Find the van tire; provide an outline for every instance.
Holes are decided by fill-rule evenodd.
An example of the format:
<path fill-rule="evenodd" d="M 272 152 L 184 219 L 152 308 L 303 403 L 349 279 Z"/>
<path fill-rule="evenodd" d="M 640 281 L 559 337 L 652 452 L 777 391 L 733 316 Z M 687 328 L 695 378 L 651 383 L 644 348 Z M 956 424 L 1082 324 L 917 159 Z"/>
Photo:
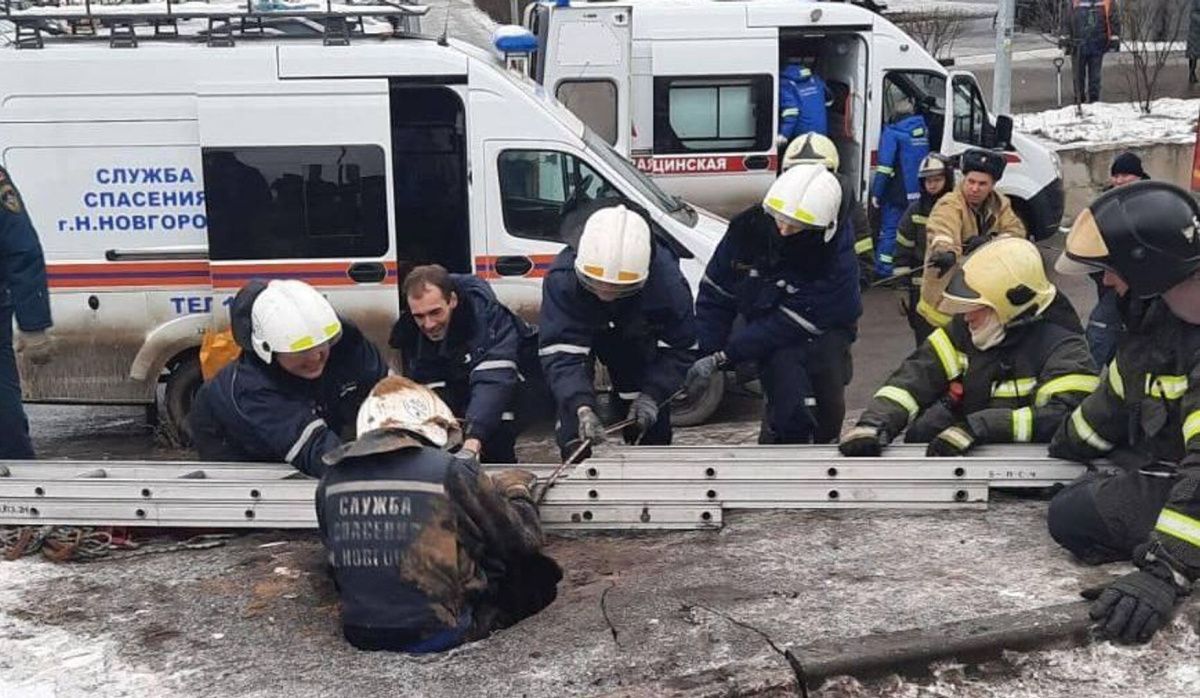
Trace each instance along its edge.
<path fill-rule="evenodd" d="M 720 405 L 724 396 L 726 375 L 719 371 L 713 374 L 708 390 L 702 395 L 695 399 L 684 396 L 676 399 L 671 406 L 671 424 L 675 427 L 685 427 L 702 425 L 714 414 Z"/>
<path fill-rule="evenodd" d="M 203 383 L 203 378 L 198 355 L 194 353 L 183 358 L 171 369 L 166 381 L 164 404 L 166 415 L 166 428 L 172 437 L 182 446 L 190 446 L 192 442 L 190 428 L 187 419 L 196 393 Z"/>

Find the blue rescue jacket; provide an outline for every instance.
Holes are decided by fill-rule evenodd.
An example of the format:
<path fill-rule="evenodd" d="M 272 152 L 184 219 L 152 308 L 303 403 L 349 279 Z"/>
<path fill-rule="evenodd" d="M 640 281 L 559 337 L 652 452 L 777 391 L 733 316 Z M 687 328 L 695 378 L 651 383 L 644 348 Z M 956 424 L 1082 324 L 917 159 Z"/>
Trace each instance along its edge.
<path fill-rule="evenodd" d="M 882 202 L 904 207 L 919 198 L 921 187 L 919 176 L 920 162 L 930 153 L 929 133 L 924 118 L 918 114 L 913 114 L 887 124 L 882 131 L 878 149 L 878 160 L 871 194 Z"/>
<path fill-rule="evenodd" d="M 595 407 L 595 396 L 589 356 L 599 343 L 619 347 L 627 362 L 641 365 L 642 380 L 638 389 L 662 403 L 681 387 L 687 371 L 695 359 L 696 328 L 691 291 L 679 268 L 679 258 L 667 247 L 656 239 L 653 244 L 649 276 L 641 291 L 634 296 L 607 303 L 601 301 L 581 285 L 574 270 L 575 250 L 569 246 L 559 253 L 544 280 L 540 322 L 539 352 L 545 377 L 561 411 L 575 411 L 582 405 Z"/>
<path fill-rule="evenodd" d="M 20 194 L 6 171 L 0 167 L 0 308 L 13 307 L 18 327 L 26 333 L 48 329 L 52 323 L 43 252 L 33 225 Z"/>
<path fill-rule="evenodd" d="M 828 134 L 826 85 L 823 79 L 808 68 L 797 64 L 788 64 L 780 73 L 779 101 L 780 105 L 780 119 L 779 134 L 790 140 L 804 133 L 815 132 L 824 135 Z"/>
<path fill-rule="evenodd" d="M 735 216 L 707 265 L 696 303 L 700 350 L 703 355 L 723 350 L 731 362 L 763 360 L 780 348 L 813 339 L 831 328 L 844 328 L 854 333 L 862 308 L 858 266 L 854 251 L 854 233 L 848 221 L 842 221 L 835 237 L 826 244 L 819 234 L 803 232 L 785 239 L 779 235 L 774 220 L 756 205 Z M 736 331 L 731 328 L 739 315 L 745 322 Z"/>
<path fill-rule="evenodd" d="M 258 462 L 287 462 L 309 476 L 318 477 L 325 471 L 322 456 L 342 444 L 341 434 L 355 425 L 358 409 L 376 383 L 387 374 L 387 365 L 380 353 L 356 326 L 342 318 L 342 333 L 333 345 L 323 374 L 311 381 L 286 372 L 277 363 L 265 364 L 248 346 L 250 309 L 257 294 L 242 289 L 231 308 L 234 335 L 243 350 L 239 358 L 224 368 L 196 394 L 189 417 L 193 438 L 201 459 Z M 258 292 L 266 285 L 254 280 Z"/>
<path fill-rule="evenodd" d="M 499 301 L 487 282 L 472 275 L 452 274 L 451 279 L 458 301 L 443 342 L 432 342 L 421 332 L 406 310 L 393 327 L 390 345 L 400 351 L 406 376 L 435 390 L 456 414 L 465 418 L 465 438 L 476 438 L 485 443 L 498 427 L 505 412 L 512 410 L 518 383 L 538 369 L 536 358 L 536 328 L 525 322 Z"/>

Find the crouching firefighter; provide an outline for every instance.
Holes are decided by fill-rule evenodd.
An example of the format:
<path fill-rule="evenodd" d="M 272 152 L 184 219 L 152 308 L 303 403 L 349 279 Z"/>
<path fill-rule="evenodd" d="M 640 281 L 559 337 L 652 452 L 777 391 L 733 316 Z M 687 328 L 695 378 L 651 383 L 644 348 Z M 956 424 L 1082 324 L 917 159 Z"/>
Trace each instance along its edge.
<path fill-rule="evenodd" d="M 488 475 L 468 450 L 453 456 L 445 450 L 461 443 L 462 433 L 452 412 L 432 391 L 407 379 L 393 376 L 380 381 L 363 403 L 357 417 L 358 438 L 325 455 L 328 468 L 315 493 L 318 523 L 341 600 L 344 637 L 358 649 L 425 653 L 445 650 L 515 623 L 547 607 L 554 599 L 562 572 L 555 562 L 541 554 L 542 531 L 533 491 L 535 476 L 515 468 Z"/>
<path fill-rule="evenodd" d="M 702 356 L 688 372 L 687 394 L 694 399 L 705 392 L 715 372 L 747 361 L 756 363 L 766 399 L 760 443 L 828 443 L 838 438 L 845 412 L 844 389 L 851 379 L 852 363 L 850 352 L 862 306 L 851 230 L 837 224 L 842 191 L 839 181 L 821 164 L 804 164 L 790 168 L 770 188 L 761 205 L 735 216 L 705 269 L 697 301 L 697 318 Z"/>
<path fill-rule="evenodd" d="M 1048 527 L 1053 538 L 1087 564 L 1131 559 L 1139 569 L 1112 582 L 1096 598 L 1090 612 L 1105 636 L 1125 642 L 1145 642 L 1168 621 L 1177 602 L 1189 593 L 1200 572 L 1200 235 L 1200 209 L 1187 192 L 1165 183 L 1137 182 L 1104 193 L 1076 218 L 1056 268 L 1063 273 L 1103 273 L 1103 283 L 1117 292 L 1126 330 L 1119 340 L 1115 359 L 1106 368 L 1099 387 L 1077 407 L 1054 435 L 1050 455 L 1086 463 L 1106 455 L 1122 469 L 1117 474 L 1088 473 L 1057 494 L 1049 506 Z"/>
<path fill-rule="evenodd" d="M 574 438 L 595 445 L 606 440 L 605 426 L 598 415 L 591 359 L 601 360 L 608 369 L 617 403 L 633 423 L 622 431 L 625 442 L 652 445 L 671 444 L 670 401 L 678 392 L 695 355 L 696 339 L 692 294 L 680 270 L 678 257 L 664 244 L 653 237 L 644 215 L 603 199 L 578 208 L 564 219 L 562 240 L 579 240 L 559 253 L 544 281 L 540 321 L 539 351 L 546 380 L 557 403 L 557 442 L 565 458 L 573 449 Z"/>
<path fill-rule="evenodd" d="M 242 350 L 240 357 L 226 366 L 198 391 L 188 418 L 199 457 L 206 461 L 288 462 L 305 474 L 318 478 L 324 471 L 322 456 L 342 444 L 342 433 L 352 427 L 356 412 L 372 386 L 387 373 L 387 365 L 377 350 L 352 323 L 339 318 L 327 300 L 316 290 L 299 280 L 252 281 L 238 292 L 230 308 L 233 337 Z"/>
<path fill-rule="evenodd" d="M 540 372 L 536 364 L 536 330 L 499 302 L 488 283 L 471 275 L 451 274 L 439 264 L 415 267 L 406 277 L 402 288 L 408 307 L 393 327 L 390 344 L 400 352 L 404 375 L 434 390 L 464 422 L 464 442 L 462 448 L 478 455 L 484 463 L 516 463 L 515 442 L 518 432 L 518 404 L 526 377 Z"/>
<path fill-rule="evenodd" d="M 1079 320 L 1068 300 L 1048 281 L 1039 250 L 1031 243 L 1021 238 L 1005 238 L 982 245 L 966 259 L 949 281 L 940 309 L 955 319 L 946 327 L 935 330 L 877 391 L 855 427 L 844 435 L 838 448 L 846 456 L 878 456 L 891 439 L 907 427 L 905 442 L 928 443 L 928 456 L 961 456 L 983 443 L 1048 442 L 1062 421 L 1098 383 Z"/>

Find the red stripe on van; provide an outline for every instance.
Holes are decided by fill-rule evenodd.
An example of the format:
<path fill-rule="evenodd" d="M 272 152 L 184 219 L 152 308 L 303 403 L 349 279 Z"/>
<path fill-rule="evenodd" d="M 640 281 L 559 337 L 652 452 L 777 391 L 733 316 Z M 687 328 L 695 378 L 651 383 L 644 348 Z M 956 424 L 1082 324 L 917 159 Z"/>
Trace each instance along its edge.
<path fill-rule="evenodd" d="M 475 276 L 487 280 L 494 280 L 502 278 L 515 278 L 513 277 L 503 277 L 495 271 L 495 266 L 498 256 L 475 256 Z M 519 278 L 544 278 L 557 255 L 527 255 L 528 259 L 534 264 L 531 270 Z"/>
<path fill-rule="evenodd" d="M 52 288 L 64 288 L 165 287 L 207 287 L 209 282 L 209 264 L 202 261 L 182 261 L 178 262 L 111 262 L 89 263 L 47 263 L 48 285 Z"/>
<path fill-rule="evenodd" d="M 692 154 L 684 156 L 648 156 L 634 157 L 633 162 L 639 170 L 649 175 L 668 176 L 687 176 L 737 174 L 772 174 L 776 172 L 778 167 L 778 154 L 746 153 L 733 154 L 723 153 L 713 154 Z M 748 158 L 766 156 L 769 162 L 765 168 L 749 169 L 746 162 Z"/>
<path fill-rule="evenodd" d="M 296 279 L 301 280 L 315 287 L 331 287 L 352 286 L 358 284 L 347 273 L 353 261 L 332 262 L 270 264 L 266 263 L 234 263 L 214 262 L 211 266 L 212 288 L 219 289 L 239 288 L 252 279 Z M 385 285 L 397 285 L 397 263 L 389 261 L 382 262 L 388 274 L 381 283 Z"/>

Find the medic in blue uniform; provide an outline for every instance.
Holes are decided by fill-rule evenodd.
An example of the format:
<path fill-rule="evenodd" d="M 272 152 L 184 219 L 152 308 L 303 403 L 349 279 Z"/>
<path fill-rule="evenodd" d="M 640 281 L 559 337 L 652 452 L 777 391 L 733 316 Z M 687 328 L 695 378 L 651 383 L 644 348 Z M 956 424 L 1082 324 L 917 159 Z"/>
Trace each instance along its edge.
<path fill-rule="evenodd" d="M 797 63 L 790 63 L 781 70 L 780 75 L 779 99 L 780 103 L 780 119 L 779 134 L 782 141 L 789 142 L 800 134 L 811 132 L 827 135 L 827 89 L 824 80 L 809 68 Z"/>
<path fill-rule="evenodd" d="M 881 278 L 891 277 L 893 270 L 897 230 L 906 208 L 920 197 L 921 182 L 918 175 L 921 163 L 930 151 L 928 129 L 923 116 L 913 113 L 911 100 L 902 99 L 897 102 L 894 119 L 883 128 L 878 149 L 878 160 L 871 193 L 872 205 L 880 209 L 880 232 L 876 252 L 876 275 Z"/>

